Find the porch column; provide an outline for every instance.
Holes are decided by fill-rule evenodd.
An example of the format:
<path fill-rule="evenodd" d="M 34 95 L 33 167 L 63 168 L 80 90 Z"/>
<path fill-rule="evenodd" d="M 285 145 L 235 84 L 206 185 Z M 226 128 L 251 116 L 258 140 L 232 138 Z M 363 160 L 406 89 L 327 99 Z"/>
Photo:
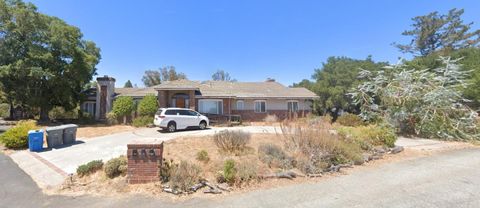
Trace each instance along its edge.
<path fill-rule="evenodd" d="M 190 92 L 189 90 L 189 96 L 190 100 L 189 103 L 190 107 L 189 108 L 193 110 L 196 110 L 196 103 L 195 94 L 195 90 L 191 90 Z"/>
<path fill-rule="evenodd" d="M 160 108 L 164 108 L 168 107 L 167 104 L 167 95 L 166 91 L 162 90 L 159 90 L 158 93 L 158 99 L 157 97 L 159 105 Z"/>

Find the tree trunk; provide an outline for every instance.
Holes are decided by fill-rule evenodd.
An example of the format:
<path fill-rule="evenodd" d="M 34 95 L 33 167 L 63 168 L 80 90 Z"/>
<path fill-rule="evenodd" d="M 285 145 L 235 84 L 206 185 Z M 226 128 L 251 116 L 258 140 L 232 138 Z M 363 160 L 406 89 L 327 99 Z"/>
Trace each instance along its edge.
<path fill-rule="evenodd" d="M 49 114 L 49 109 L 45 107 L 41 107 L 40 110 L 40 121 L 43 122 L 49 122 L 49 117 L 48 112 Z"/>
<path fill-rule="evenodd" d="M 14 110 L 14 106 L 12 102 L 10 102 L 10 106 L 9 113 L 10 113 L 9 118 L 10 119 L 14 120 L 15 118 L 14 112 L 15 114 Z"/>
<path fill-rule="evenodd" d="M 127 124 L 127 116 L 123 116 L 123 124 Z"/>

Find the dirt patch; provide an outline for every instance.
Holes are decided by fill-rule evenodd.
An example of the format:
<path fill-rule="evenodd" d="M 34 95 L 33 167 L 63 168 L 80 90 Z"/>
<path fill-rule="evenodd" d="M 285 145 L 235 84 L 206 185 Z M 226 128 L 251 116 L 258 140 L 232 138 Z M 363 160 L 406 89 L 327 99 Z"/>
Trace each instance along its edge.
<path fill-rule="evenodd" d="M 136 128 L 132 126 L 124 125 L 116 125 L 110 126 L 102 124 L 97 124 L 99 125 L 87 126 L 80 126 L 77 130 L 77 138 L 87 139 L 95 137 L 107 135 L 117 133 L 135 130 Z"/>

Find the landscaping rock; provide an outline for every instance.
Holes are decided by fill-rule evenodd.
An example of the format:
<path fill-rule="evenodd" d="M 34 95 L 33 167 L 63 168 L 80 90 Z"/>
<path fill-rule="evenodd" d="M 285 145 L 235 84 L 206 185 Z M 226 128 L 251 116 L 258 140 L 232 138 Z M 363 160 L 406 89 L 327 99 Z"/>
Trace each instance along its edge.
<path fill-rule="evenodd" d="M 387 152 L 389 150 L 387 150 L 383 147 L 375 147 L 374 150 L 375 153 L 383 154 Z"/>
<path fill-rule="evenodd" d="M 390 153 L 392 154 L 396 154 L 401 152 L 405 149 L 404 148 L 403 146 L 395 146 L 395 147 L 391 149 Z"/>
<path fill-rule="evenodd" d="M 364 161 L 364 162 L 368 162 L 368 161 L 372 160 L 372 155 L 368 153 L 364 153 L 362 154 Z"/>

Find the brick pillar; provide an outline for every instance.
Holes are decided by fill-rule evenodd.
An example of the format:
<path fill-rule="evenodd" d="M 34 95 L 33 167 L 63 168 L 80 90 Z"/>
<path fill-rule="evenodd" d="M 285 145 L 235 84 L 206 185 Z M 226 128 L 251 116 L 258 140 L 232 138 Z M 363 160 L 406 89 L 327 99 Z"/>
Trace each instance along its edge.
<path fill-rule="evenodd" d="M 160 108 L 164 108 L 167 107 L 167 103 L 166 102 L 167 98 L 166 91 L 162 90 L 159 90 L 158 93 L 158 97 L 157 97 L 159 105 Z"/>
<path fill-rule="evenodd" d="M 127 144 L 127 157 L 128 161 L 127 176 L 127 182 L 131 184 L 147 183 L 160 181 L 160 167 L 162 163 L 163 146 L 163 142 L 158 143 L 148 144 Z"/>
<path fill-rule="evenodd" d="M 196 103 L 195 94 L 195 90 L 191 90 L 190 92 L 189 90 L 190 105 L 190 109 L 195 110 L 196 110 Z"/>

